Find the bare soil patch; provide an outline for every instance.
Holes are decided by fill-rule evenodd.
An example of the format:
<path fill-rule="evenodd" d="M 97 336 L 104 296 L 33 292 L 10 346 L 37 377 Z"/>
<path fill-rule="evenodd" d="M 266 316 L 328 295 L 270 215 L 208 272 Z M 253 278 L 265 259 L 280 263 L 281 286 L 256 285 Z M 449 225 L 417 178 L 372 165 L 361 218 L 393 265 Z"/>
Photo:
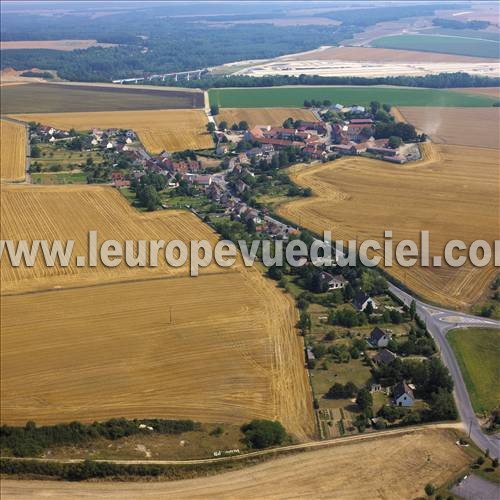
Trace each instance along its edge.
<path fill-rule="evenodd" d="M 76 40 L 65 39 L 61 40 L 40 40 L 18 41 L 0 41 L 0 50 L 15 49 L 47 49 L 65 51 L 71 51 L 79 49 L 86 49 L 92 47 L 113 47 L 117 46 L 116 44 L 104 43 L 99 43 L 95 40 L 90 39 Z"/>
<path fill-rule="evenodd" d="M 365 47 L 333 47 L 299 56 L 287 56 L 281 59 L 306 60 L 331 60 L 352 61 L 375 62 L 406 62 L 410 63 L 421 62 L 433 62 L 437 63 L 442 62 L 481 62 L 492 63 L 491 59 L 487 58 L 464 56 L 449 54 L 435 53 L 393 49 L 389 49 Z"/>
<path fill-rule="evenodd" d="M 430 136 L 435 143 L 442 144 L 451 144 L 498 149 L 500 145 L 500 108 L 496 107 L 486 108 L 474 108 L 406 107 L 400 107 L 399 110 L 407 121 Z"/>
<path fill-rule="evenodd" d="M 284 121 L 290 117 L 296 120 L 313 121 L 318 120 L 310 110 L 297 108 L 223 108 L 216 117 L 217 122 L 226 121 L 230 127 L 233 123 L 238 123 L 241 121 L 246 121 L 250 127 L 258 125 L 262 125 L 281 126 Z"/>

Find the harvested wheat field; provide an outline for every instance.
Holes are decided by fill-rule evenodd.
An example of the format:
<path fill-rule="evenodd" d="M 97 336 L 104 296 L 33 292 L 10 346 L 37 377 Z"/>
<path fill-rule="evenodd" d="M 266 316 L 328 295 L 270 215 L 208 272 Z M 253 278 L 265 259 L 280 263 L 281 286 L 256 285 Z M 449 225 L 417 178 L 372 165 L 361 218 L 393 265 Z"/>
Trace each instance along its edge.
<path fill-rule="evenodd" d="M 240 470 L 209 477 L 161 483 L 116 483 L 111 486 L 105 483 L 82 483 L 3 480 L 2 495 L 3 499 L 60 498 L 96 498 L 128 500 L 139 497 L 147 499 L 153 498 L 200 499 L 209 498 L 232 499 L 236 498 L 267 499 L 315 498 L 322 499 L 404 499 L 424 497 L 424 488 L 427 483 L 442 485 L 463 469 L 470 461 L 465 453 L 453 443 L 457 439 L 449 430 L 422 430 L 412 433 L 375 439 L 369 439 L 276 459 Z"/>
<path fill-rule="evenodd" d="M 73 128 L 77 130 L 89 130 L 95 127 L 100 128 L 120 128 L 133 129 L 138 135 L 145 148 L 151 153 L 157 154 L 165 150 L 172 152 L 190 149 L 201 149 L 213 147 L 212 136 L 206 130 L 207 118 L 202 110 L 182 109 L 173 110 L 118 111 L 110 112 L 86 112 L 31 114 L 11 115 L 22 121 L 35 121 L 65 130 Z"/>
<path fill-rule="evenodd" d="M 230 268 L 220 268 L 215 263 L 200 272 L 198 277 L 189 278 L 187 265 L 179 268 L 168 267 L 160 251 L 157 268 L 130 268 L 123 263 L 117 267 L 76 267 L 76 255 L 87 256 L 88 230 L 97 230 L 99 246 L 105 239 L 126 240 L 209 240 L 214 244 L 218 239 L 216 234 L 190 212 L 167 211 L 144 214 L 134 211 L 116 189 L 100 186 L 62 186 L 3 185 L 1 202 L 1 239 L 25 240 L 48 239 L 75 240 L 70 267 L 45 267 L 39 256 L 33 267 L 8 265 L 4 254 L 1 269 L 2 296 L 1 301 L 1 418 L 3 422 L 22 424 L 29 420 L 52 423 L 76 420 L 90 421 L 122 416 L 131 418 L 138 417 L 189 418 L 204 422 L 241 423 L 252 418 L 277 418 L 300 439 L 313 432 L 312 403 L 303 358 L 303 344 L 295 329 L 297 316 L 293 301 L 255 269 L 247 269 L 238 262 Z"/>
<path fill-rule="evenodd" d="M 376 62 L 405 62 L 412 63 L 421 62 L 444 63 L 462 62 L 466 63 L 483 62 L 490 63 L 492 59 L 478 57 L 439 53 L 434 53 L 419 51 L 365 47 L 351 46 L 353 47 L 331 47 L 308 52 L 298 55 L 291 55 L 279 58 L 279 60 L 338 60 L 345 61 Z"/>
<path fill-rule="evenodd" d="M 6 181 L 21 181 L 25 179 L 26 153 L 26 129 L 22 125 L 4 120 L 0 120 L 0 179 Z"/>
<path fill-rule="evenodd" d="M 44 49 L 64 51 L 71 51 L 79 49 L 87 49 L 91 47 L 116 47 L 116 44 L 106 43 L 98 43 L 97 40 L 87 39 L 74 40 L 68 39 L 64 39 L 60 40 L 42 40 L 8 41 L 0 41 L 0 50 L 13 49 Z"/>
<path fill-rule="evenodd" d="M 425 147 L 425 160 L 404 166 L 363 158 L 345 158 L 323 165 L 299 168 L 291 177 L 301 186 L 311 187 L 315 195 L 311 198 L 298 200 L 281 206 L 278 211 L 282 215 L 321 234 L 325 230 L 331 230 L 334 239 L 375 239 L 383 244 L 383 230 L 392 230 L 394 243 L 408 238 L 418 243 L 421 230 L 430 230 L 430 255 L 443 255 L 446 242 L 452 239 L 461 239 L 467 244 L 477 239 L 485 239 L 491 243 L 498 238 L 499 189 L 498 150 L 443 145 L 437 146 L 427 143 Z M 410 267 L 405 270 L 396 264 L 386 270 L 427 300 L 453 307 L 466 308 L 481 300 L 495 274 L 493 265 L 480 268 L 467 264 L 459 268 L 443 267 Z"/>
<path fill-rule="evenodd" d="M 110 187 L 86 185 L 70 186 L 3 185 L 2 190 L 0 219 L 2 223 L 0 233 L 1 239 L 24 240 L 30 242 L 38 239 L 61 240 L 64 246 L 67 240 L 74 240 L 73 256 L 66 268 L 58 265 L 51 267 L 43 265 L 41 253 L 33 267 L 2 265 L 1 276 L 1 288 L 3 293 L 19 293 L 31 290 L 42 290 L 114 280 L 183 275 L 188 275 L 188 266 L 175 268 L 166 265 L 161 251 L 158 258 L 158 267 L 129 267 L 124 263 L 116 267 L 105 267 L 97 257 L 97 267 L 77 267 L 76 256 L 88 256 L 88 231 L 97 231 L 98 244 L 109 239 L 118 240 L 123 245 L 125 240 L 169 240 L 180 239 L 186 242 L 193 239 L 206 239 L 216 243 L 217 237 L 209 227 L 201 223 L 197 217 L 187 211 L 165 211 L 145 214 L 135 211 L 118 191 Z M 219 272 L 219 268 L 215 265 L 199 271 L 200 273 Z"/>
<path fill-rule="evenodd" d="M 467 108 L 413 107 L 400 107 L 399 111 L 406 121 L 410 122 L 418 129 L 426 133 L 437 144 L 452 144 L 499 149 L 500 145 L 500 108 L 496 107 L 484 108 Z M 497 165 L 499 160 L 497 156 Z"/>
<path fill-rule="evenodd" d="M 297 317 L 292 300 L 256 270 L 238 272 L 224 272 L 192 278 L 166 278 L 1 297 L 1 318 L 2 422 L 21 425 L 28 420 L 44 423 L 103 420 L 113 417 L 144 418 L 188 418 L 204 422 L 242 423 L 253 418 L 279 419 L 291 433 L 302 439 L 313 432 L 312 403 L 303 361 L 303 344 L 294 327 Z"/>
<path fill-rule="evenodd" d="M 245 120 L 251 127 L 258 125 L 262 125 L 281 126 L 285 120 L 291 117 L 295 120 L 314 121 L 318 120 L 310 110 L 297 108 L 225 108 L 220 110 L 216 118 L 218 123 L 222 121 L 226 121 L 229 127 L 234 123 L 238 123 Z"/>

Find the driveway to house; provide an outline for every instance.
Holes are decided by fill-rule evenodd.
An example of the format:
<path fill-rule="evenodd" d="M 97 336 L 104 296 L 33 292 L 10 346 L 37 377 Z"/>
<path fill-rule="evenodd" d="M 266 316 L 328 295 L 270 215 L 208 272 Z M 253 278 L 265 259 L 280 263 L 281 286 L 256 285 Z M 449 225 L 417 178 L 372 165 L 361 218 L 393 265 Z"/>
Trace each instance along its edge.
<path fill-rule="evenodd" d="M 439 347 L 443 361 L 449 370 L 454 382 L 454 392 L 458 410 L 462 421 L 466 429 L 470 432 L 470 436 L 473 442 L 484 451 L 488 449 L 492 457 L 500 458 L 500 435 L 487 435 L 482 432 L 481 427 L 473 409 L 467 389 L 460 369 L 453 351 L 446 338 L 446 334 L 450 330 L 457 328 L 479 327 L 500 329 L 500 321 L 478 317 L 429 305 L 415 298 L 417 314 L 425 321 L 427 328 Z M 389 290 L 409 306 L 414 298 L 394 285 L 389 283 Z"/>

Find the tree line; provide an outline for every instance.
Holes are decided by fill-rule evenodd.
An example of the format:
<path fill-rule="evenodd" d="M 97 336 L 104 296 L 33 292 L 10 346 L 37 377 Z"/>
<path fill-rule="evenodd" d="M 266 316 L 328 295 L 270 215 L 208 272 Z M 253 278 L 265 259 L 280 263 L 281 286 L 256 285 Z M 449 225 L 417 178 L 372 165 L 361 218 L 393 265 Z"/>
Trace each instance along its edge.
<path fill-rule="evenodd" d="M 35 422 L 29 420 L 24 427 L 19 427 L 4 425 L 0 427 L 0 448 L 2 455 L 11 454 L 17 457 L 38 456 L 51 446 L 64 445 L 81 445 L 99 437 L 112 440 L 143 433 L 176 434 L 201 429 L 200 424 L 190 420 L 174 420 L 156 419 L 128 420 L 123 417 L 102 422 L 95 422 L 91 424 L 85 424 L 76 421 L 68 424 L 59 424 L 51 426 L 37 426 Z"/>

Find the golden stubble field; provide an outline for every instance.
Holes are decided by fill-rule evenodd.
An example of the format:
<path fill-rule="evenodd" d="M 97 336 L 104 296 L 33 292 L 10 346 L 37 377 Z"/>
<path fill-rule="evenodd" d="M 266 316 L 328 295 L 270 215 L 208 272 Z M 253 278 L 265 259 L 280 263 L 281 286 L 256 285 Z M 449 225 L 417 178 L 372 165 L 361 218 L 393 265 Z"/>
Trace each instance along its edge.
<path fill-rule="evenodd" d="M 246 121 L 250 127 L 261 125 L 282 126 L 283 122 L 290 117 L 295 120 L 314 121 L 318 120 L 310 110 L 297 108 L 223 108 L 216 117 L 217 122 L 226 121 L 229 127 L 234 123 L 238 123 L 241 121 Z"/>
<path fill-rule="evenodd" d="M 1 292 L 12 294 L 35 290 L 55 289 L 70 286 L 99 283 L 124 279 L 143 279 L 151 277 L 184 276 L 188 275 L 188 265 L 177 268 L 167 266 L 160 251 L 157 267 L 128 267 L 124 263 L 116 267 L 106 267 L 97 259 L 96 267 L 77 267 L 76 256 L 85 256 L 88 263 L 88 231 L 97 231 L 98 244 L 109 239 L 118 240 L 123 246 L 125 240 L 168 240 L 179 239 L 186 243 L 192 239 L 206 239 L 214 244 L 218 238 L 209 227 L 200 223 L 196 216 L 186 211 L 163 211 L 150 214 L 141 213 L 131 208 L 125 198 L 115 189 L 105 186 L 80 185 L 54 186 L 23 185 L 3 185 L 0 202 L 1 239 L 25 240 L 31 245 L 32 240 L 61 240 L 64 247 L 67 240 L 74 240 L 73 256 L 67 267 L 56 265 L 52 267 L 44 266 L 40 253 L 34 266 L 30 267 L 23 263 L 18 267 L 2 264 L 1 275 Z M 220 272 L 219 268 L 213 264 L 199 273 Z"/>
<path fill-rule="evenodd" d="M 22 125 L 4 120 L 0 120 L 0 179 L 6 181 L 22 181 L 25 179 L 26 143 L 26 128 Z"/>
<path fill-rule="evenodd" d="M 76 498 L 101 497 L 124 500 L 140 498 L 150 499 L 154 498 L 199 499 L 211 498 L 230 499 L 238 498 L 265 499 L 315 498 L 320 499 L 395 499 L 423 498 L 425 485 L 430 482 L 436 485 L 441 485 L 460 472 L 471 460 L 455 443 L 457 437 L 448 430 L 422 430 L 407 434 L 366 440 L 280 458 L 239 470 L 209 477 L 170 482 L 114 484 L 111 489 L 107 484 L 3 480 L 2 498 L 20 500 L 35 498 Z"/>
<path fill-rule="evenodd" d="M 432 138 L 433 142 L 440 144 L 454 144 L 467 146 L 493 148 L 498 150 L 500 146 L 500 107 L 482 108 L 418 107 L 400 107 L 394 108 L 394 112 L 399 120 L 398 110 L 404 120 L 412 124 L 418 129 L 424 132 Z M 500 159 L 497 155 L 497 165 Z"/>
<path fill-rule="evenodd" d="M 34 121 L 65 130 L 73 128 L 77 130 L 89 130 L 93 128 L 118 128 L 133 129 L 138 135 L 145 148 L 152 154 L 157 154 L 165 150 L 173 152 L 189 149 L 201 149 L 213 147 L 212 136 L 206 130 L 207 119 L 203 110 L 185 109 L 171 109 L 167 110 L 123 111 L 55 113 L 33 114 L 23 114 L 11 115 L 16 119 L 27 122 Z"/>
<path fill-rule="evenodd" d="M 2 258 L 1 337 L 1 420 L 6 423 L 23 424 L 28 420 L 44 423 L 103 420 L 112 417 L 190 418 L 203 422 L 240 423 L 257 417 L 278 419 L 299 439 L 313 433 L 312 402 L 303 359 L 303 343 L 295 328 L 297 316 L 293 301 L 257 270 L 244 268 L 241 263 L 223 270 L 214 264 L 195 278 L 188 277 L 186 266 L 175 271 L 161 264 L 155 269 L 103 268 L 44 268 L 38 261 L 33 268 L 11 268 Z M 74 256 L 86 247 L 87 230 L 96 229 L 103 239 L 206 239 L 215 243 L 217 235 L 192 214 L 174 211 L 143 214 L 135 212 L 117 192 L 110 187 L 90 186 L 8 186 L 2 188 L 2 239 L 76 239 Z"/>
<path fill-rule="evenodd" d="M 301 186 L 312 187 L 314 194 L 312 198 L 301 199 L 281 206 L 278 211 L 282 215 L 321 234 L 325 230 L 331 230 L 334 239 L 375 239 L 382 243 L 384 230 L 392 230 L 394 243 L 407 238 L 419 242 L 420 230 L 430 230 L 430 255 L 443 255 L 445 243 L 452 239 L 461 239 L 467 244 L 477 239 L 485 239 L 491 243 L 498 238 L 499 189 L 498 150 L 442 145 L 437 146 L 426 143 L 424 161 L 401 166 L 364 158 L 346 158 L 318 166 L 298 168 L 292 175 L 293 180 Z M 479 269 L 468 264 L 459 268 L 444 267 L 437 268 L 416 266 L 405 269 L 396 265 L 386 270 L 427 300 L 454 307 L 467 308 L 483 298 L 495 274 L 493 265 Z"/>
<path fill-rule="evenodd" d="M 79 49 L 87 49 L 91 47 L 116 47 L 116 44 L 106 43 L 99 43 L 94 39 L 82 39 L 78 40 L 66 39 L 60 40 L 38 40 L 16 41 L 0 41 L 0 50 L 9 49 L 46 49 L 64 51 L 71 51 Z"/>

